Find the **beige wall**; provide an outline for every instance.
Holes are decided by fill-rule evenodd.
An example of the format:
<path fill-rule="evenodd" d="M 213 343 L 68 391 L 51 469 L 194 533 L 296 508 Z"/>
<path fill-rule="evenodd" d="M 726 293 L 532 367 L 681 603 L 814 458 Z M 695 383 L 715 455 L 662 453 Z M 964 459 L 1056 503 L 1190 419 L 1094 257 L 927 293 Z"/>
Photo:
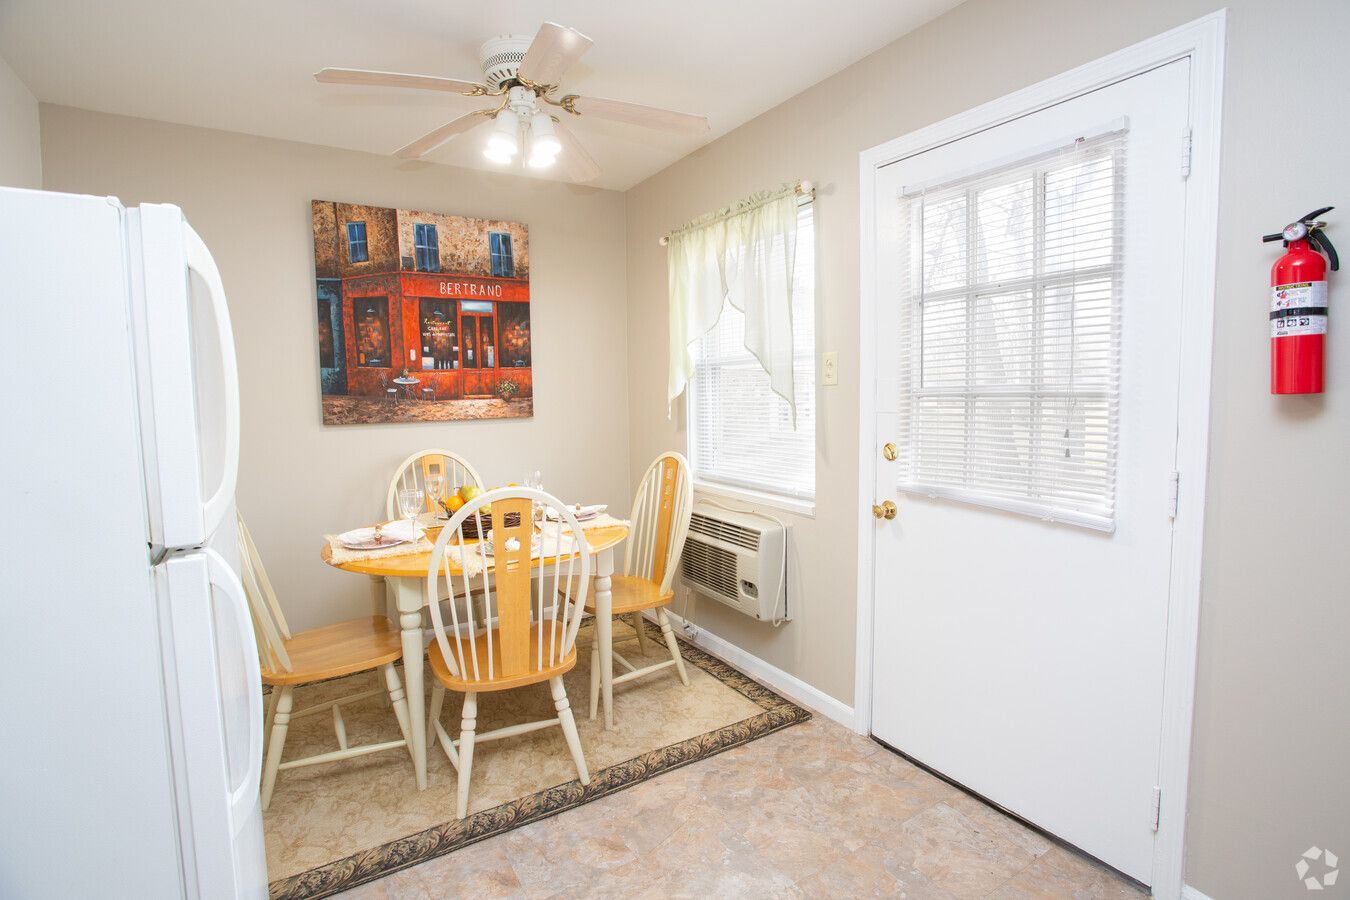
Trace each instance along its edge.
<path fill-rule="evenodd" d="M 0 56 L 0 185 L 28 188 L 42 188 L 42 168 L 38 101 L 4 59 Z"/>
<path fill-rule="evenodd" d="M 1271 398 L 1266 383 L 1268 267 L 1278 253 L 1259 237 L 1318 205 L 1340 204 L 1350 216 L 1350 179 L 1340 161 L 1350 133 L 1345 117 L 1350 4 L 1333 0 L 1289 6 L 1260 0 L 1233 0 L 1229 18 L 1209 504 L 1187 864 L 1188 882 L 1216 899 L 1302 896 L 1292 865 L 1309 845 L 1350 848 L 1350 783 L 1343 771 L 1350 740 L 1350 652 L 1350 590 L 1333 562 L 1350 525 L 1350 469 L 1341 458 L 1350 444 L 1350 315 L 1333 316 L 1328 394 L 1313 398 Z M 1192 20 L 1219 7 L 1217 0 L 1156 0 L 1113 4 L 1052 0 L 972 0 L 691 155 L 627 192 L 631 481 L 656 451 L 686 443 L 680 417 L 666 421 L 664 395 L 666 325 L 666 258 L 656 238 L 671 227 L 753 191 L 804 176 L 820 185 L 817 204 L 818 350 L 840 350 L 840 385 L 819 388 L 817 515 L 793 520 L 804 592 L 793 622 L 774 631 L 705 600 L 696 607 L 699 624 L 850 705 L 853 696 L 857 433 L 858 152 Z M 1316 77 L 1288 84 L 1287 71 L 1301 60 L 1310 61 Z"/>
<path fill-rule="evenodd" d="M 394 465 L 415 449 L 434 446 L 455 449 L 473 462 L 490 485 L 518 481 L 527 470 L 542 469 L 547 488 L 566 498 L 627 505 L 628 431 L 623 352 L 625 328 L 623 200 L 621 194 L 220 132 L 42 105 L 45 187 L 55 190 L 116 195 L 126 204 L 165 200 L 180 205 L 216 257 L 226 287 L 238 349 L 243 415 L 243 447 L 238 497 L 293 626 L 303 628 L 369 612 L 368 580 L 330 569 L 318 560 L 322 534 L 363 524 L 383 514 L 385 493 Z M 320 423 L 311 199 L 333 199 L 384 206 L 441 211 L 526 223 L 530 230 L 535 416 L 526 420 L 326 427 Z"/>

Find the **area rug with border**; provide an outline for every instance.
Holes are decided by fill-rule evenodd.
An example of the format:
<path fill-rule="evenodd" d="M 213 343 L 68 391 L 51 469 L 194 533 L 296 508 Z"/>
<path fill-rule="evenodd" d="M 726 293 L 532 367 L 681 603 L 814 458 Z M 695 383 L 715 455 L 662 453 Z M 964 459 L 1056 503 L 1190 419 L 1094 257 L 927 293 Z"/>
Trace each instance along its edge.
<path fill-rule="evenodd" d="M 588 717 L 589 649 L 580 645 L 578 665 L 565 679 L 591 770 L 590 784 L 581 786 L 557 728 L 485 744 L 476 755 L 469 817 L 456 821 L 453 808 L 454 772 L 438 744 L 428 750 L 428 790 L 416 792 L 406 750 L 387 751 L 348 761 L 282 771 L 269 811 L 264 814 L 272 899 L 324 898 L 579 806 L 809 719 L 812 714 L 718 659 L 681 640 L 680 647 L 692 683 L 684 688 L 672 667 L 621 686 L 615 690 L 616 729 L 607 731 Z M 479 731 L 553 714 L 546 685 L 480 696 Z M 343 708 L 351 744 L 398 737 L 392 710 L 373 699 Z M 330 717 L 319 715 L 294 721 L 283 759 L 324 751 L 335 740 Z M 377 682 L 367 673 L 314 685 L 308 698 L 297 689 L 296 707 L 366 690 Z M 640 666 L 668 659 L 658 630 L 647 622 L 647 658 L 640 655 L 634 633 L 616 640 L 616 649 Z M 457 734 L 459 698 L 451 693 L 441 722 Z"/>

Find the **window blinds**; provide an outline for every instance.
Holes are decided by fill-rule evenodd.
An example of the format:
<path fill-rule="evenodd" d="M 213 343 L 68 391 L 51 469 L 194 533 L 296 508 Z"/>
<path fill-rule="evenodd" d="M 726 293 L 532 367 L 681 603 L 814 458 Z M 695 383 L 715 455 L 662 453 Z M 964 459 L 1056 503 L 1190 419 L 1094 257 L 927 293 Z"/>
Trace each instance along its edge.
<path fill-rule="evenodd" d="M 794 430 L 789 403 L 771 390 L 766 372 L 745 346 L 744 315 L 729 303 L 724 304 L 719 322 L 697 343 L 695 371 L 690 394 L 692 463 L 699 480 L 805 499 L 815 496 L 814 241 L 812 205 L 808 202 L 799 206 L 793 283 L 792 316 L 794 359 L 793 372 L 797 422 Z M 769 263 L 770 272 L 785 272 L 785 265 Z M 780 259 L 784 249 L 777 245 L 772 252 Z"/>
<path fill-rule="evenodd" d="M 906 190 L 901 199 L 902 246 L 908 249 L 901 282 L 900 398 L 901 426 L 900 488 L 1109 531 L 1113 529 L 1118 428 L 1124 160 L 1124 130 L 1116 129 L 1016 162 L 934 186 Z"/>

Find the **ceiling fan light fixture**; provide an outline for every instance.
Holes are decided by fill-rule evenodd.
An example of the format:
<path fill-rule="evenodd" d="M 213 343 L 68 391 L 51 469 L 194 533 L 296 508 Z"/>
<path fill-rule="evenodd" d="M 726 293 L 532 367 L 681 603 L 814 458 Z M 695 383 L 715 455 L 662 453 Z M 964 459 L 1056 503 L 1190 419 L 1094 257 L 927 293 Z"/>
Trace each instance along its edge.
<path fill-rule="evenodd" d="M 555 132 L 551 118 L 547 113 L 537 112 L 532 117 L 530 130 L 531 138 L 531 156 L 541 155 L 555 158 L 561 151 L 562 145 Z"/>
<path fill-rule="evenodd" d="M 399 159 L 419 159 L 475 128 L 491 126 L 481 149 L 485 159 L 497 166 L 509 166 L 524 149 L 524 163 L 533 169 L 545 169 L 560 161 L 569 179 L 580 183 L 597 178 L 602 171 L 565 122 L 584 114 L 588 120 L 611 121 L 687 136 L 704 136 L 710 131 L 707 118 L 625 101 L 561 93 L 568 72 L 592 46 L 592 39 L 574 29 L 552 22 L 544 22 L 532 37 L 503 35 L 485 42 L 479 51 L 482 82 L 429 75 L 328 67 L 313 75 L 319 83 L 431 90 L 480 99 L 491 106 L 466 112 L 395 151 Z M 556 118 L 541 109 L 541 103 L 564 110 Z"/>
<path fill-rule="evenodd" d="M 514 113 L 504 110 L 495 115 L 493 129 L 488 137 L 484 150 L 484 156 L 491 161 L 497 163 L 509 163 L 519 149 L 517 134 L 518 130 L 518 122 Z"/>

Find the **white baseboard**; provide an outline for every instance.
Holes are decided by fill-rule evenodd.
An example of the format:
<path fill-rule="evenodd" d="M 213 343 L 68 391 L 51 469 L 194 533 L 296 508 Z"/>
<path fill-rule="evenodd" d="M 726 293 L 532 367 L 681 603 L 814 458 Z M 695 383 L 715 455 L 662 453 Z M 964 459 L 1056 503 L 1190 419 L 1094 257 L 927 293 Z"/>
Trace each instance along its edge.
<path fill-rule="evenodd" d="M 798 704 L 838 722 L 850 730 L 854 728 L 854 712 L 853 708 L 703 628 L 696 625 L 697 633 L 692 639 L 683 632 L 684 619 L 667 609 L 668 615 L 680 637 L 691 642 L 700 649 L 718 658 Z M 647 616 L 654 620 L 654 613 Z"/>
<path fill-rule="evenodd" d="M 1181 893 L 1182 900 L 1212 900 L 1209 897 L 1193 887 L 1189 885 L 1183 885 Z"/>

